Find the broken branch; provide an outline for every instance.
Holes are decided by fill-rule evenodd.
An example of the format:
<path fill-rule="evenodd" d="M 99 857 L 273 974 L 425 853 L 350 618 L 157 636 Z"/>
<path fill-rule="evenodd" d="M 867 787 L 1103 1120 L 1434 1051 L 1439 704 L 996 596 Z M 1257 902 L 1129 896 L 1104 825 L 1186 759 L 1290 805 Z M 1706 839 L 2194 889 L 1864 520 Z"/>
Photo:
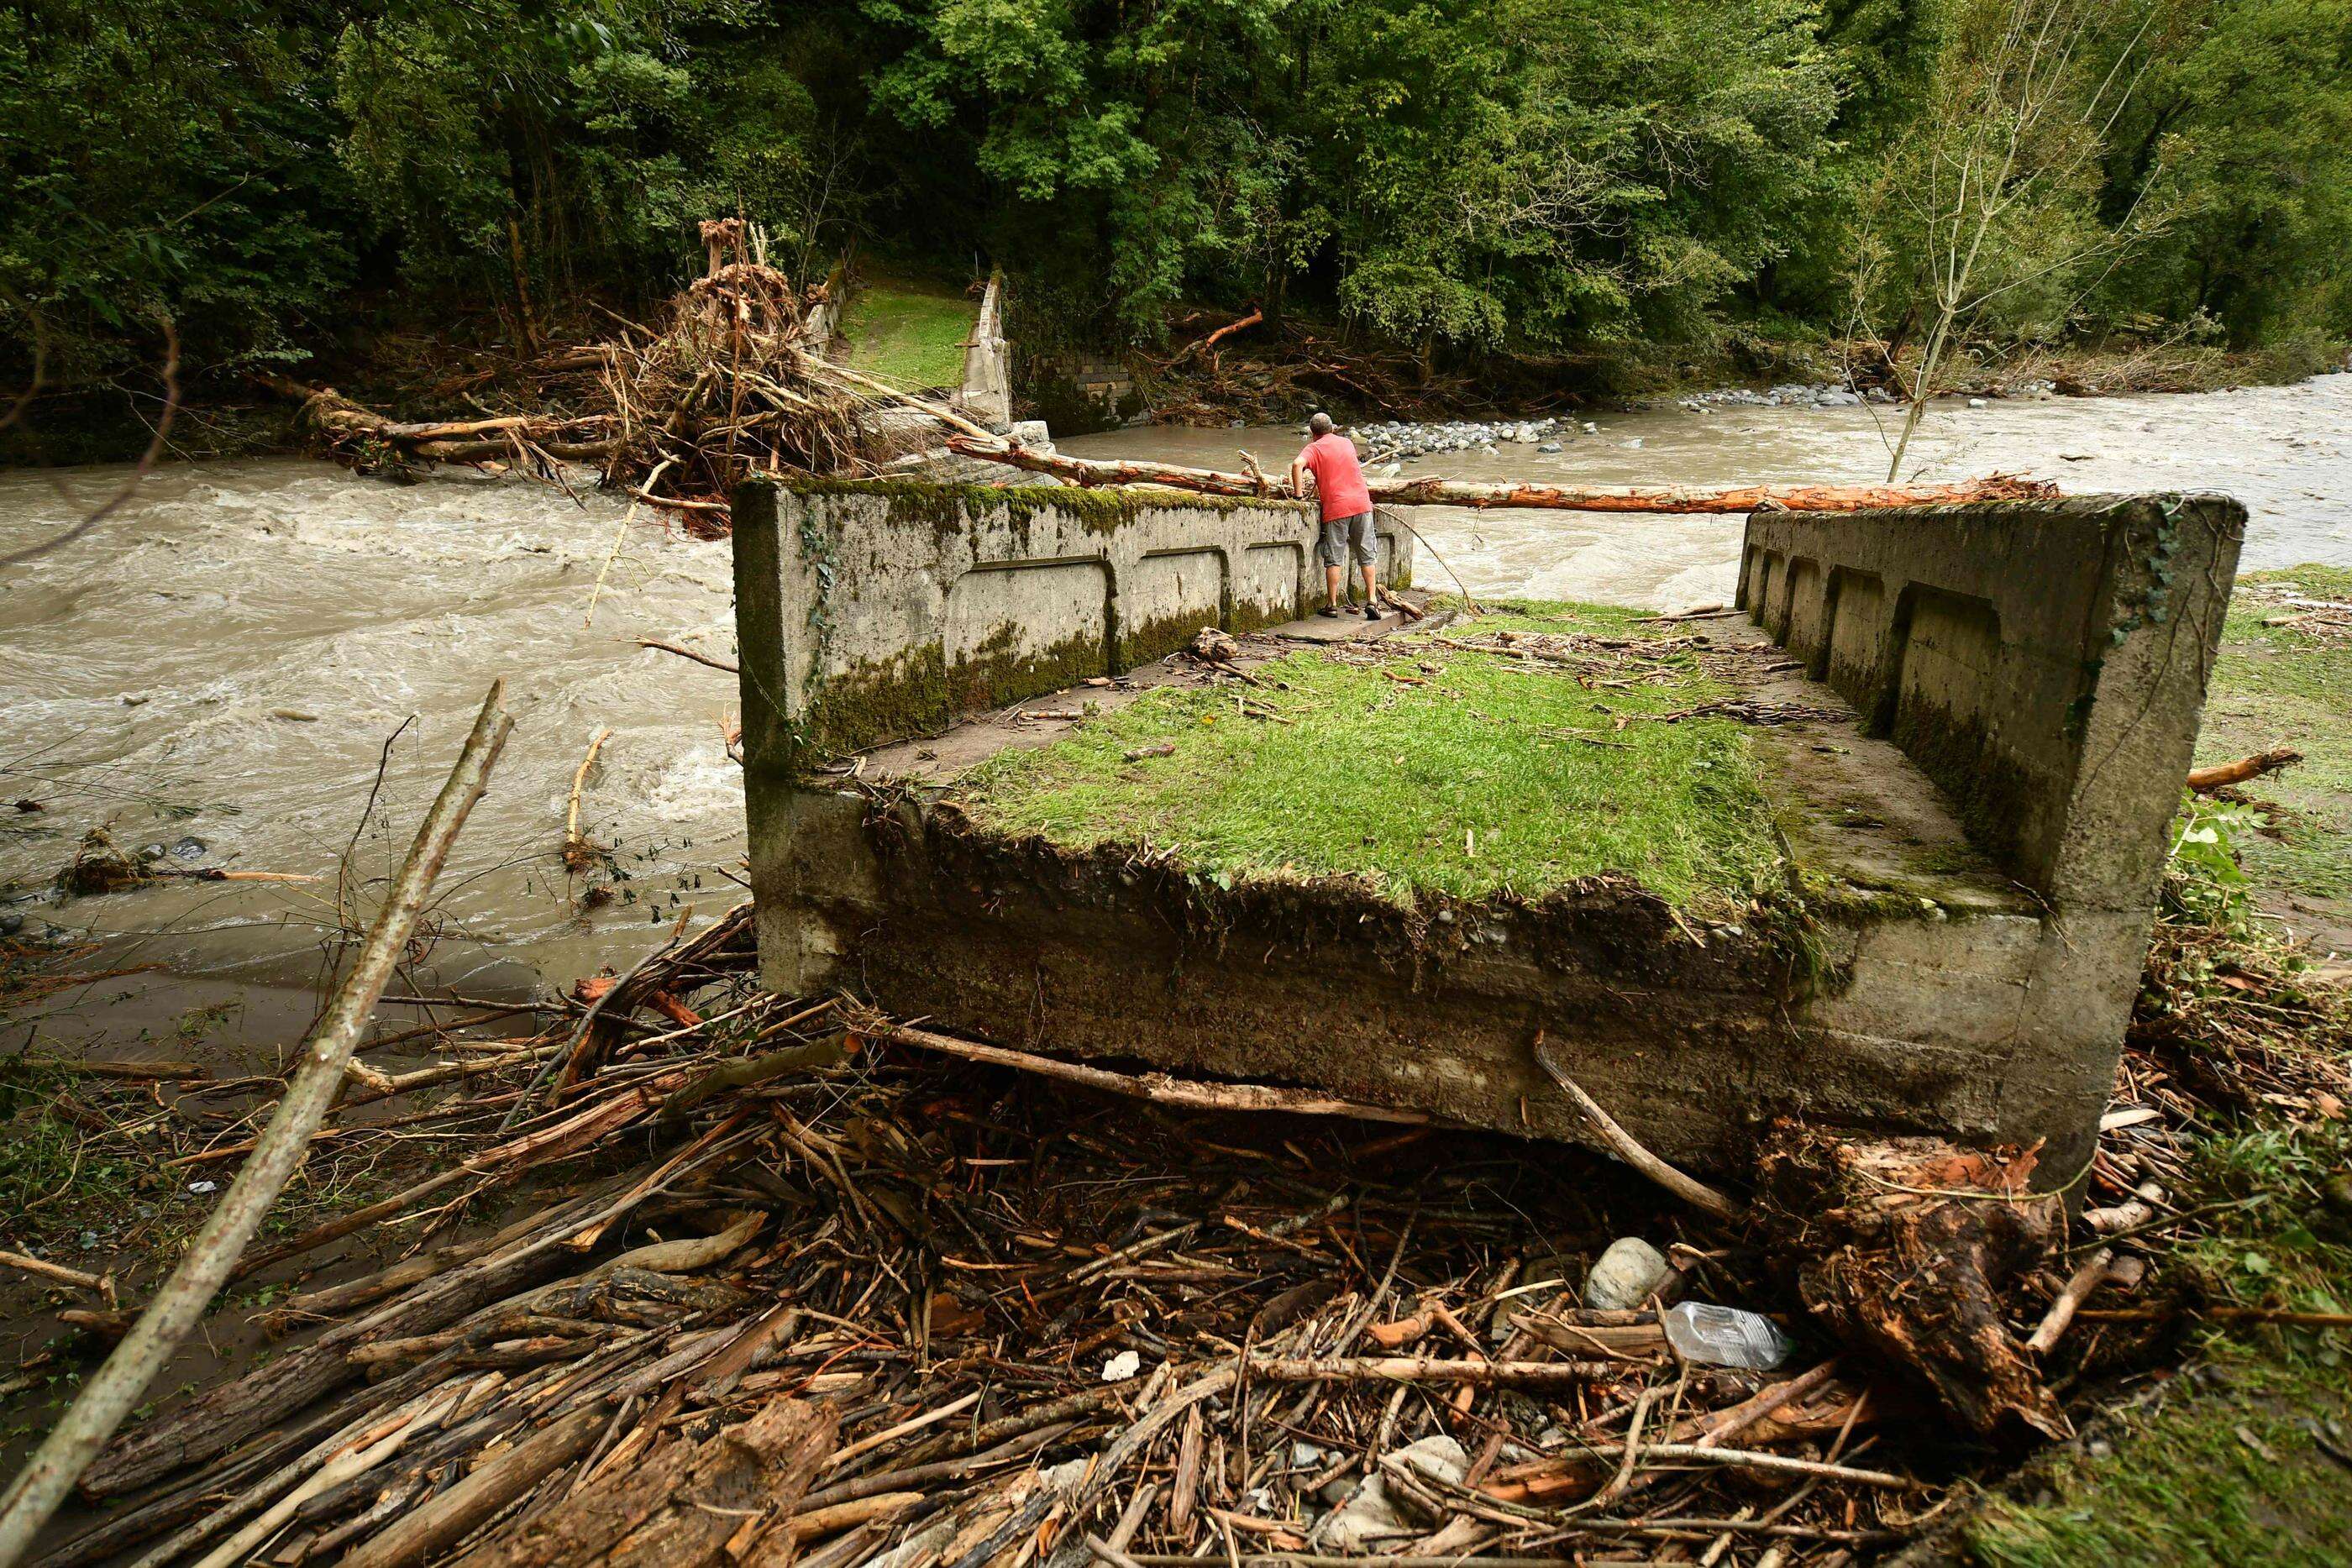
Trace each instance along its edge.
<path fill-rule="evenodd" d="M 1551 1060 L 1540 1030 L 1531 1049 L 1538 1065 L 1570 1097 L 1606 1145 L 1635 1170 L 1679 1197 L 1709 1213 L 1727 1218 L 1736 1217 L 1739 1208 L 1728 1196 L 1692 1177 L 1654 1155 L 1624 1130 L 1591 1095 Z"/>
<path fill-rule="evenodd" d="M 2187 787 L 2193 791 L 2204 794 L 2242 783 L 2303 761 L 2302 753 L 2287 747 L 2276 747 L 2233 761 L 2192 770 L 2187 775 Z"/>

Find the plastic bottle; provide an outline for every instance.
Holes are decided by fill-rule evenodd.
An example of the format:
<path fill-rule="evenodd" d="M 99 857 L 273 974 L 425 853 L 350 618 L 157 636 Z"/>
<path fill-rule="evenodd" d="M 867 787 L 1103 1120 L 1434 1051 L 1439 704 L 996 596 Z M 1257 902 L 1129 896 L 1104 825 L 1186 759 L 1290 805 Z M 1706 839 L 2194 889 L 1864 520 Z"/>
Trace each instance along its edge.
<path fill-rule="evenodd" d="M 1689 1362 L 1759 1370 L 1776 1367 L 1787 1360 L 1794 1345 L 1772 1322 L 1753 1312 L 1707 1303 L 1685 1301 L 1668 1310 L 1664 1315 L 1665 1333 L 1676 1351 Z"/>

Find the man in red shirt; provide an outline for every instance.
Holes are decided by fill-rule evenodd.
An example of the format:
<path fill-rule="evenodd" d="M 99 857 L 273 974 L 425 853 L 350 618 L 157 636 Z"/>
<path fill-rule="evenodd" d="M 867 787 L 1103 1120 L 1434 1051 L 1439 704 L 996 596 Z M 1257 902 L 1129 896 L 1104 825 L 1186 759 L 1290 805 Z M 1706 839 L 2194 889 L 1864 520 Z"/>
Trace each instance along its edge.
<path fill-rule="evenodd" d="M 1328 414 L 1316 413 L 1309 422 L 1310 441 L 1290 466 L 1289 480 L 1294 492 L 1304 496 L 1303 476 L 1312 474 L 1320 507 L 1321 523 L 1317 554 L 1326 570 L 1327 604 L 1318 613 L 1328 618 L 1341 616 L 1343 570 L 1351 553 L 1364 586 L 1364 613 L 1370 621 L 1381 619 L 1375 587 L 1376 553 L 1370 497 L 1352 441 L 1337 434 Z"/>

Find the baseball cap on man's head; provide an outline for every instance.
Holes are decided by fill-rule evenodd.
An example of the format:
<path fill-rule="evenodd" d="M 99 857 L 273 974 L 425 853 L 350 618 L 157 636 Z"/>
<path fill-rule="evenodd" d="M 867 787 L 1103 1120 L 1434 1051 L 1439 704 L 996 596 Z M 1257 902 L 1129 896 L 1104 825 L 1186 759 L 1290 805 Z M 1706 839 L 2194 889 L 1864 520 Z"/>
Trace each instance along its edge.
<path fill-rule="evenodd" d="M 1317 412 L 1313 414 L 1308 423 L 1309 431 L 1312 435 L 1318 438 L 1332 433 L 1335 427 L 1333 420 L 1327 413 Z"/>

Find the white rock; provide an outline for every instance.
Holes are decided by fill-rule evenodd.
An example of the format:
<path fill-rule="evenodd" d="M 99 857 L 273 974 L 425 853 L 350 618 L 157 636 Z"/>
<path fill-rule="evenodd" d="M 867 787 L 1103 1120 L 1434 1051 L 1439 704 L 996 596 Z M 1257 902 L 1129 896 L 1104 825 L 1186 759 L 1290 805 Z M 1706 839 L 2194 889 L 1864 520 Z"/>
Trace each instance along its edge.
<path fill-rule="evenodd" d="M 1622 1238 L 1611 1244 L 1586 1277 L 1582 1297 L 1587 1307 L 1603 1311 L 1626 1311 L 1640 1307 L 1673 1273 L 1668 1260 L 1651 1245 L 1637 1238 Z"/>
<path fill-rule="evenodd" d="M 1130 1380 L 1138 1375 L 1140 1367 L 1140 1354 L 1132 1348 L 1118 1353 L 1108 1360 L 1103 1368 L 1102 1378 L 1105 1383 L 1117 1383 Z"/>

